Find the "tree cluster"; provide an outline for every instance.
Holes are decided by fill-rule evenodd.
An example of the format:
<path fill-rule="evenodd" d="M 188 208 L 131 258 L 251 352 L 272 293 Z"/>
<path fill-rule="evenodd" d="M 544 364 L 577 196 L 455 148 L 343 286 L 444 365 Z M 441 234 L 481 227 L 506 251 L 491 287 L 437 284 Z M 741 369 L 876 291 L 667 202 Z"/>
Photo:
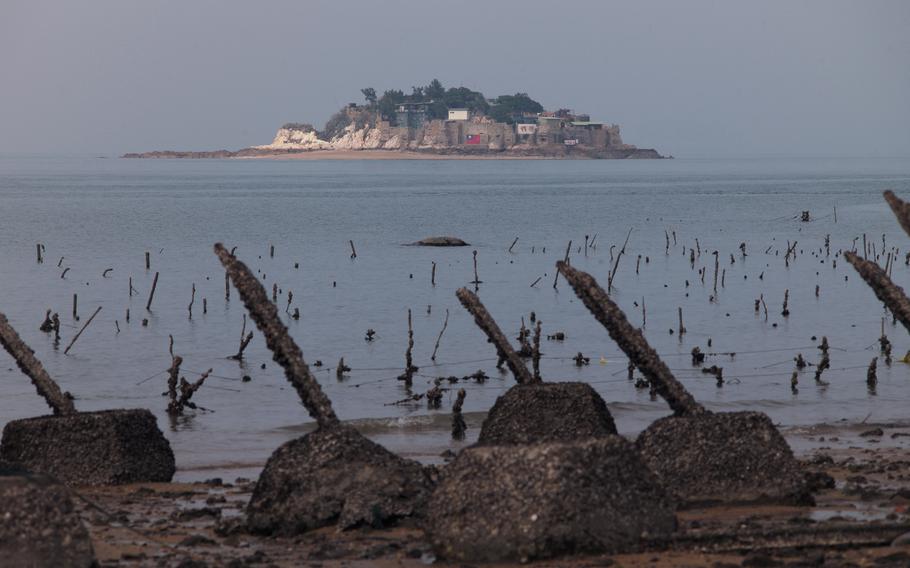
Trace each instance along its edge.
<path fill-rule="evenodd" d="M 455 87 L 445 88 L 438 79 L 433 79 L 428 85 L 420 87 L 412 87 L 410 95 L 401 90 L 386 90 L 380 97 L 374 88 L 370 87 L 361 90 L 368 106 L 379 112 L 382 118 L 394 122 L 398 106 L 403 103 L 429 103 L 428 114 L 431 119 L 446 119 L 450 108 L 465 108 L 474 114 L 488 115 L 498 121 L 512 123 L 515 116 L 525 112 L 537 113 L 543 111 L 543 106 L 529 97 L 526 93 L 518 93 L 514 95 L 504 95 L 497 98 L 492 106 L 483 93 L 464 87 Z"/>

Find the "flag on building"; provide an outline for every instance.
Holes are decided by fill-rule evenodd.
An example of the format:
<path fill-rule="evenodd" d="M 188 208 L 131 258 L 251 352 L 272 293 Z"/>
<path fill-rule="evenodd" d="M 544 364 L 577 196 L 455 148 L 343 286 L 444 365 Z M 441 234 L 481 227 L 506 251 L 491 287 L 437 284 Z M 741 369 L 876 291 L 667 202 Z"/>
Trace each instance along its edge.
<path fill-rule="evenodd" d="M 466 135 L 466 144 L 480 144 L 481 142 L 481 135 L 479 134 L 472 134 L 470 135 Z"/>

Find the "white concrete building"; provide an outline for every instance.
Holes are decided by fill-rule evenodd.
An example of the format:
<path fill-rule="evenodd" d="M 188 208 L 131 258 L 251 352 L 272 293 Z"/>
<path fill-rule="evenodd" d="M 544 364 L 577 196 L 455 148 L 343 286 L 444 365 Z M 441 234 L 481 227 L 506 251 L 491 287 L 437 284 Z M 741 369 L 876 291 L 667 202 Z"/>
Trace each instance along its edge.
<path fill-rule="evenodd" d="M 448 109 L 448 120 L 459 121 L 466 121 L 469 117 L 469 113 L 468 109 L 462 108 L 457 108 L 453 109 Z"/>

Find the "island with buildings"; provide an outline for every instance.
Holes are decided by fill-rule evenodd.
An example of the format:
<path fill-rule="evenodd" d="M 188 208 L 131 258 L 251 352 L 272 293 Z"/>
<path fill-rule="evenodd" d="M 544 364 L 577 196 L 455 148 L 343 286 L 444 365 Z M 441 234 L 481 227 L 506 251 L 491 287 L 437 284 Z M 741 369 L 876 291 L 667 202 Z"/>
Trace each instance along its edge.
<path fill-rule="evenodd" d="M 426 87 L 413 87 L 409 96 L 400 90 L 387 90 L 380 97 L 372 87 L 361 90 L 365 100 L 364 104 L 350 103 L 332 116 L 321 131 L 308 123 L 287 123 L 280 128 L 271 143 L 232 151 L 160 151 L 124 154 L 126 158 L 329 157 L 355 157 L 405 158 L 414 157 L 539 158 L 650 159 L 663 157 L 655 149 L 644 149 L 622 142 L 619 125 L 592 121 L 590 115 L 563 108 L 549 111 L 525 93 L 488 98 L 481 93 L 464 87 L 446 88 L 435 78 Z"/>

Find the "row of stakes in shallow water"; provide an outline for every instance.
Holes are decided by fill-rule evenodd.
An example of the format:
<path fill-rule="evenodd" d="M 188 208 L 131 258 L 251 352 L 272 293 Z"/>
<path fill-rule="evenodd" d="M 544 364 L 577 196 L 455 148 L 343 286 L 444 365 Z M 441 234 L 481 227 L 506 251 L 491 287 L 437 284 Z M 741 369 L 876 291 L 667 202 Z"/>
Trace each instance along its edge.
<path fill-rule="evenodd" d="M 220 244 L 214 248 L 274 356 L 319 428 L 280 447 L 272 454 L 257 482 L 241 528 L 257 534 L 291 535 L 334 524 L 341 529 L 387 524 L 406 517 L 418 517 L 438 556 L 452 560 L 472 561 L 543 558 L 576 551 L 611 552 L 635 549 L 645 542 L 667 540 L 676 529 L 676 508 L 706 502 L 770 502 L 811 505 L 814 481 L 802 471 L 789 446 L 765 414 L 756 412 L 715 413 L 707 410 L 693 398 L 593 277 L 560 261 L 557 266 L 584 304 L 674 412 L 650 425 L 633 443 L 619 436 L 604 400 L 585 382 L 549 383 L 530 373 L 476 295 L 463 288 L 456 293 L 511 370 L 517 384 L 497 399 L 484 422 L 479 440 L 440 471 L 397 456 L 341 423 L 256 276 Z M 63 514 L 58 484 L 23 475 L 23 469 L 35 475 L 50 475 L 68 485 L 169 481 L 174 473 L 174 455 L 148 410 L 76 411 L 70 396 L 61 391 L 1 314 L 0 339 L 54 411 L 55 415 L 9 422 L 0 445 L 0 490 L 8 500 L 35 491 L 57 503 L 54 514 Z M 879 266 L 848 252 L 845 256 L 901 323 L 910 330 L 910 301 Z M 46 549 L 86 559 L 93 553 L 76 519 L 29 552 L 34 555 Z M 885 194 L 903 227 L 910 234 L 910 205 Z"/>

